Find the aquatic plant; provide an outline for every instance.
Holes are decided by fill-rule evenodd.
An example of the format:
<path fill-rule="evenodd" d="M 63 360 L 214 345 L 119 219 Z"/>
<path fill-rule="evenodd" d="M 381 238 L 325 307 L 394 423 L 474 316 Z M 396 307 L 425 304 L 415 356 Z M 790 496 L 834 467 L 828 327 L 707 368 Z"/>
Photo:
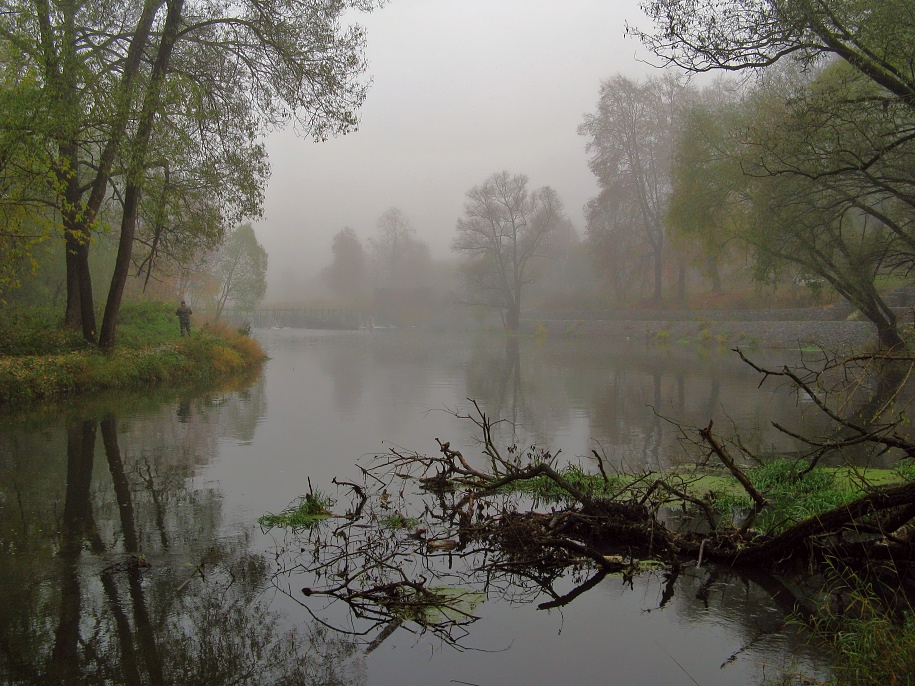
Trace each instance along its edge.
<path fill-rule="evenodd" d="M 267 513 L 261 516 L 258 520 L 259 525 L 266 529 L 275 527 L 280 528 L 290 528 L 294 530 L 309 529 L 314 528 L 333 514 L 328 509 L 333 506 L 334 502 L 329 496 L 318 489 L 301 497 L 288 507 L 279 513 Z"/>
<path fill-rule="evenodd" d="M 412 529 L 416 527 L 421 523 L 420 519 L 403 515 L 399 513 L 395 513 L 381 518 L 378 522 L 384 527 L 394 529 Z"/>

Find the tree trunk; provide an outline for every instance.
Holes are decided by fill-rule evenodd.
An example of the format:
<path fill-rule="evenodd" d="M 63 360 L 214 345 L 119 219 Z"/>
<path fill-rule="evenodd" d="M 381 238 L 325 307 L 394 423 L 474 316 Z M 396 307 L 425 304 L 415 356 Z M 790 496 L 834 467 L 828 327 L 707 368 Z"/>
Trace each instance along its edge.
<path fill-rule="evenodd" d="M 101 349 L 111 351 L 115 343 L 118 317 L 129 270 L 141 191 L 139 183 L 145 174 L 146 161 L 155 115 L 158 110 L 162 85 L 178 35 L 178 29 L 183 9 L 184 0 L 168 0 L 166 18 L 161 41 L 145 96 L 133 147 L 121 225 L 121 231 L 115 268 L 108 295 L 100 340 Z"/>
<path fill-rule="evenodd" d="M 111 351 L 114 347 L 116 340 L 116 331 L 119 312 L 129 271 L 140 193 L 139 187 L 135 184 L 129 184 L 126 191 L 117 256 L 106 305 L 99 341 L 100 348 L 105 351 Z"/>
<path fill-rule="evenodd" d="M 905 342 L 899 333 L 897 328 L 894 322 L 882 322 L 877 324 L 878 338 L 881 347 L 891 350 L 903 350 L 906 346 Z"/>
<path fill-rule="evenodd" d="M 718 292 L 722 290 L 722 285 L 720 273 L 718 266 L 718 260 L 715 256 L 710 256 L 707 261 L 708 275 L 711 281 L 712 292 Z"/>
<path fill-rule="evenodd" d="M 508 306 L 506 313 L 506 317 L 505 321 L 507 329 L 513 332 L 518 331 L 520 324 L 520 304 L 516 302 Z"/>
<path fill-rule="evenodd" d="M 90 231 L 107 191 L 110 172 L 129 120 L 134 101 L 134 85 L 155 17 L 164 0 L 146 0 L 136 26 L 124 65 L 117 95 L 117 107 L 108 141 L 94 167 L 95 174 L 88 202 L 83 201 L 84 190 L 78 188 L 80 163 L 77 138 L 80 134 L 79 125 L 70 124 L 70 132 L 62 135 L 67 144 L 60 147 L 61 158 L 68 161 L 69 169 L 57 171 L 58 180 L 66 184 L 62 213 L 65 233 L 67 300 L 64 325 L 74 329 L 81 328 L 85 339 L 91 343 L 96 342 L 96 325 L 89 262 Z M 41 3 L 39 15 L 44 27 L 47 58 L 46 70 L 49 82 L 53 83 L 58 91 L 58 98 L 70 111 L 63 113 L 72 122 L 81 109 L 76 85 L 79 67 L 75 53 L 75 29 L 72 15 L 67 16 L 59 54 L 54 54 L 49 23 L 50 11 L 46 3 Z"/>
<path fill-rule="evenodd" d="M 870 320 L 877 328 L 878 338 L 881 347 L 890 350 L 905 350 L 906 345 L 897 328 L 897 318 L 895 312 L 885 304 L 875 290 L 873 296 L 858 304 L 862 314 Z"/>
<path fill-rule="evenodd" d="M 77 261 L 76 242 L 69 232 L 65 235 L 65 255 L 66 275 L 65 279 L 66 289 L 66 300 L 64 322 L 66 328 L 75 331 L 80 329 L 80 305 Z"/>
<path fill-rule="evenodd" d="M 94 303 L 89 265 L 89 251 L 91 236 L 89 219 L 82 210 L 83 206 L 77 175 L 71 171 L 79 167 L 77 142 L 72 140 L 58 144 L 61 160 L 54 171 L 57 181 L 64 185 L 62 216 L 66 253 L 65 262 L 67 270 L 67 304 L 65 316 L 66 325 L 74 329 L 81 328 L 84 339 L 93 345 L 96 341 L 96 326 L 94 308 Z"/>
<path fill-rule="evenodd" d="M 653 299 L 655 303 L 660 304 L 663 299 L 663 248 L 660 239 L 654 248 L 654 286 Z"/>

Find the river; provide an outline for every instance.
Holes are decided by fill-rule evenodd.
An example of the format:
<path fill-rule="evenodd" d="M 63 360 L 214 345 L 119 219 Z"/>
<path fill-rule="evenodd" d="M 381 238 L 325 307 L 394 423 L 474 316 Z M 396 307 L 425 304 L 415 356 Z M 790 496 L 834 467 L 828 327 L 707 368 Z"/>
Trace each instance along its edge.
<path fill-rule="evenodd" d="M 548 598 L 536 588 L 496 585 L 474 590 L 473 621 L 448 637 L 407 621 L 356 636 L 363 626 L 344 605 L 298 593 L 305 581 L 280 569 L 296 537 L 258 526 L 258 516 L 281 510 L 312 487 L 344 500 L 332 480 L 361 481 L 359 465 L 388 450 L 435 453 L 439 437 L 482 465 L 474 424 L 466 419 L 474 399 L 489 417 L 507 420 L 497 426 L 497 438 L 506 445 L 540 446 L 593 470 L 595 450 L 612 470 L 660 469 L 687 459 L 677 424 L 744 429 L 747 442 L 763 453 L 798 447 L 770 426 L 774 419 L 796 428 L 817 419 L 804 417 L 804 404 L 777 383 L 758 386 L 760 376 L 728 351 L 676 344 L 661 348 L 641 340 L 607 342 L 596 338 L 522 338 L 418 331 L 330 332 L 285 329 L 255 331 L 270 357 L 262 375 L 214 391 L 147 389 L 48 406 L 0 417 L 0 681 L 5 684 L 236 684 L 240 683 L 403 684 L 748 684 L 785 668 L 823 675 L 823 659 L 786 620 L 786 610 L 767 590 L 748 579 L 714 567 L 686 568 L 676 575 L 647 571 L 631 579 L 609 576 L 562 608 L 537 609 Z M 774 365 L 797 353 L 754 351 L 756 359 Z M 554 591 L 565 594 L 582 581 L 573 574 L 555 580 Z"/>

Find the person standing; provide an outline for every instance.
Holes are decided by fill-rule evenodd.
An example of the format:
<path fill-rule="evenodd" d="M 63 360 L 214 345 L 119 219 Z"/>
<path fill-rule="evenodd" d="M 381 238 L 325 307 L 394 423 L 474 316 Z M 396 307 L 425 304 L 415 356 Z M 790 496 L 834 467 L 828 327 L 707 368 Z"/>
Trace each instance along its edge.
<path fill-rule="evenodd" d="M 176 313 L 179 319 L 180 331 L 182 337 L 186 334 L 190 336 L 191 326 L 191 319 L 192 311 L 183 299 Z"/>

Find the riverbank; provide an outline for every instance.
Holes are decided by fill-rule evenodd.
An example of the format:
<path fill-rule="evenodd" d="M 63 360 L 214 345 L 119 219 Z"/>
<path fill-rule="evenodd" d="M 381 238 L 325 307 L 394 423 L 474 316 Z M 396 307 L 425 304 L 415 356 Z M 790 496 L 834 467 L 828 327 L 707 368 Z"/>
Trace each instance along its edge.
<path fill-rule="evenodd" d="M 205 383 L 258 368 L 267 358 L 259 344 L 245 332 L 220 324 L 209 324 L 185 337 L 178 336 L 171 304 L 147 303 L 132 310 L 128 307 L 121 342 L 112 353 L 106 354 L 82 344 L 71 336 L 47 325 L 41 317 L 19 319 L 15 326 L 4 327 L 0 348 L 0 408 L 18 407 L 34 402 L 115 389 L 144 387 L 156 384 Z"/>
<path fill-rule="evenodd" d="M 590 315 L 580 318 L 560 317 L 548 312 L 522 321 L 522 332 L 533 335 L 587 336 L 602 336 L 612 340 L 646 339 L 661 343 L 692 343 L 728 347 L 800 349 L 815 347 L 836 351 L 865 348 L 877 344 L 876 328 L 869 322 L 835 318 L 836 314 L 820 308 L 804 308 L 795 310 L 712 311 L 636 311 L 609 313 L 597 319 Z"/>
<path fill-rule="evenodd" d="M 522 332 L 533 335 L 560 335 L 565 336 L 586 335 L 601 336 L 617 340 L 645 339 L 661 343 L 686 343 L 713 344 L 730 347 L 801 349 L 812 347 L 834 350 L 858 349 L 877 344 L 875 327 L 868 322 L 827 321 L 669 321 L 605 320 L 601 321 L 571 320 L 534 320 L 522 322 Z"/>

